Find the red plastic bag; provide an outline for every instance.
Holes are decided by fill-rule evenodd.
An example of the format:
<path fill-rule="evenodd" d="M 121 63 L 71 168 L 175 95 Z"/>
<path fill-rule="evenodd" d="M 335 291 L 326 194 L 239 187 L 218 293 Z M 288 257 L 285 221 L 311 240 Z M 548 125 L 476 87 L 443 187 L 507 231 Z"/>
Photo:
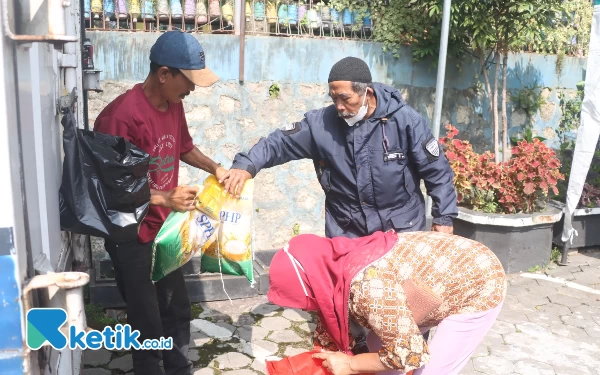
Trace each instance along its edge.
<path fill-rule="evenodd" d="M 266 361 L 266 365 L 269 375 L 330 375 L 327 370 L 322 367 L 323 360 L 311 358 L 313 354 L 321 352 L 321 350 L 313 350 L 283 359 L 278 361 Z"/>
<path fill-rule="evenodd" d="M 288 357 L 278 361 L 266 361 L 267 370 L 269 375 L 331 375 L 322 365 L 323 360 L 312 358 L 313 354 L 322 352 L 322 349 L 314 349 L 314 350 Z M 360 374 L 363 375 L 375 375 L 373 374 Z"/>

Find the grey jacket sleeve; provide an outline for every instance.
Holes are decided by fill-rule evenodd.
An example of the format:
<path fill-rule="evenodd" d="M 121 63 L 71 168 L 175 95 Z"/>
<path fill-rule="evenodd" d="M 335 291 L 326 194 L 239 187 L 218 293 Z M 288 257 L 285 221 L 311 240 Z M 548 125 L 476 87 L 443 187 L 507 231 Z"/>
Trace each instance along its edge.
<path fill-rule="evenodd" d="M 315 153 L 315 146 L 312 137 L 310 127 L 305 117 L 302 121 L 290 124 L 269 134 L 267 138 L 261 138 L 257 144 L 252 147 L 248 153 L 238 153 L 234 159 L 231 169 L 240 169 L 248 171 L 254 177 L 262 169 L 280 165 L 293 160 L 308 158 L 312 158 Z"/>
<path fill-rule="evenodd" d="M 410 120 L 408 121 L 409 125 L 406 130 L 409 141 L 410 152 L 410 160 L 416 167 L 421 178 L 424 182 L 428 193 L 432 199 L 432 211 L 433 223 L 440 225 L 452 226 L 452 219 L 458 216 L 457 198 L 453 182 L 453 172 L 438 142 L 434 137 L 421 115 L 412 109 L 409 109 L 406 113 Z"/>

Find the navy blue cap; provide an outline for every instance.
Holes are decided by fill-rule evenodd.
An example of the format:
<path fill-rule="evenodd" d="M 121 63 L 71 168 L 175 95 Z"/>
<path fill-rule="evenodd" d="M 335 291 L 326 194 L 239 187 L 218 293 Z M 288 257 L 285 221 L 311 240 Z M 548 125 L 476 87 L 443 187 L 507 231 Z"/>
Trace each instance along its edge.
<path fill-rule="evenodd" d="M 160 36 L 152 47 L 150 53 L 150 61 L 158 65 L 179 69 L 185 76 L 198 86 L 205 87 L 211 86 L 219 79 L 211 70 L 206 67 L 205 60 L 205 54 L 203 49 L 199 42 L 195 37 L 188 33 L 180 31 L 169 31 Z"/>

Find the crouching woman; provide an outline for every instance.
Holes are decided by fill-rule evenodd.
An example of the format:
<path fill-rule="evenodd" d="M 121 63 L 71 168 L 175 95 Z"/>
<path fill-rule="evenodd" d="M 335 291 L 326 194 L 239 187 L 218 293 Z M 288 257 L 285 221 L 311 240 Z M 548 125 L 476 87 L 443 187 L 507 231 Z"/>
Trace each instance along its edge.
<path fill-rule="evenodd" d="M 293 238 L 284 249 L 275 254 L 270 267 L 270 281 L 269 300 L 276 305 L 318 312 L 319 320 L 314 336 L 316 345 L 325 350 L 313 356 L 324 360 L 323 365 L 332 375 L 347 375 L 365 373 L 381 373 L 400 374 L 415 370 L 413 375 L 450 375 L 459 374 L 498 316 L 505 296 L 506 284 L 502 265 L 492 251 L 480 243 L 457 236 L 434 232 L 413 232 L 409 233 L 377 232 L 370 236 L 354 239 L 340 237 L 329 239 L 313 235 L 300 235 Z M 350 319 L 370 330 L 367 341 L 370 353 L 352 355 L 352 338 L 348 328 Z M 424 340 L 422 334 L 437 326 L 429 345 Z"/>

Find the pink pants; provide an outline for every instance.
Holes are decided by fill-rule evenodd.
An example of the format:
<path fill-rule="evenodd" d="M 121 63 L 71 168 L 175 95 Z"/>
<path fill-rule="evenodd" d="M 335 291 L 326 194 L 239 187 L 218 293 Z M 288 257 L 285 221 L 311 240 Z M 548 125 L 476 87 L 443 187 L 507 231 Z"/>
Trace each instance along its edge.
<path fill-rule="evenodd" d="M 430 361 L 425 366 L 414 371 L 413 375 L 458 375 L 492 326 L 501 310 L 502 303 L 495 308 L 487 311 L 469 314 L 452 315 L 442 320 L 436 328 L 435 333 L 429 344 Z M 378 338 L 371 330 L 367 337 L 367 343 L 370 352 L 376 352 L 383 346 Z M 378 375 L 402 375 L 399 371 L 378 372 Z M 430 328 L 421 328 L 422 332 L 426 332 Z"/>

